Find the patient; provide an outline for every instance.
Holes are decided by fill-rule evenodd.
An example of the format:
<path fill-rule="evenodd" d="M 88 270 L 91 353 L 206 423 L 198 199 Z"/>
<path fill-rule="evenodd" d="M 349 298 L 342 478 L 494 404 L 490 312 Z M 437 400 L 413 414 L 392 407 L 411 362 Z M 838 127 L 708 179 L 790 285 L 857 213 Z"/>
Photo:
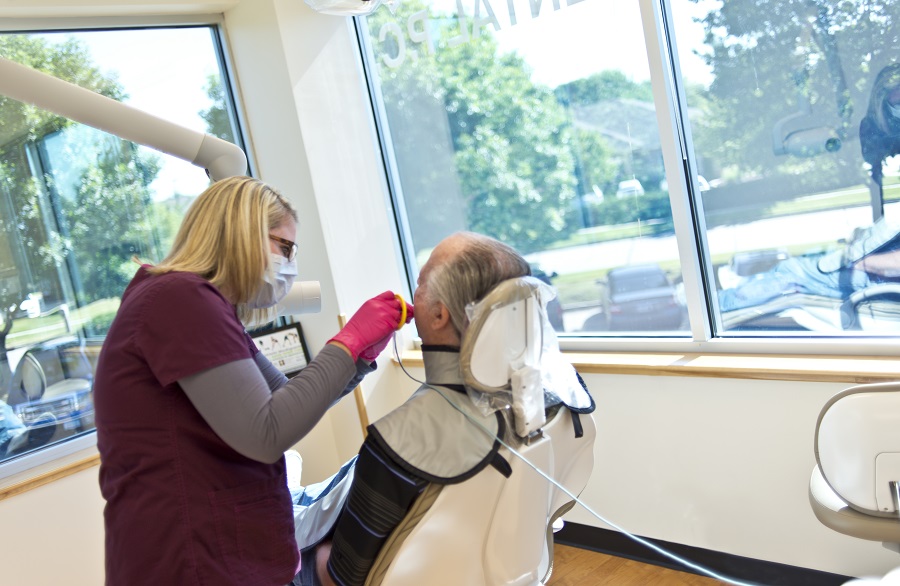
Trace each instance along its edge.
<path fill-rule="evenodd" d="M 496 457 L 500 446 L 496 439 L 481 433 L 472 433 L 471 424 L 432 389 L 423 386 L 399 408 L 371 425 L 357 458 L 355 474 L 344 509 L 329 540 L 303 553 L 301 571 L 292 583 L 296 586 L 363 584 L 382 546 L 416 500 L 430 483 L 451 484 L 464 481 L 492 464 L 500 469 L 506 462 Z M 466 305 L 481 299 L 499 283 L 508 279 L 530 275 L 530 266 L 516 251 L 496 240 L 469 232 L 458 232 L 440 242 L 420 272 L 414 299 L 416 327 L 421 338 L 426 382 L 439 387 L 461 408 L 489 429 L 502 433 L 504 417 L 498 412 L 483 415 L 467 397 L 460 368 L 460 343 L 468 322 Z"/>
<path fill-rule="evenodd" d="M 851 240 L 842 248 L 820 256 L 788 258 L 769 271 L 757 275 L 736 287 L 719 291 L 718 296 L 720 309 L 724 312 L 756 306 L 781 296 L 796 293 L 820 296 L 843 300 L 856 291 L 885 282 L 900 282 L 900 227 L 882 217 L 868 228 L 856 230 Z"/>
<path fill-rule="evenodd" d="M 0 400 L 0 460 L 7 454 L 8 448 L 12 441 L 26 431 L 26 427 L 15 413 L 13 409 L 4 401 Z"/>

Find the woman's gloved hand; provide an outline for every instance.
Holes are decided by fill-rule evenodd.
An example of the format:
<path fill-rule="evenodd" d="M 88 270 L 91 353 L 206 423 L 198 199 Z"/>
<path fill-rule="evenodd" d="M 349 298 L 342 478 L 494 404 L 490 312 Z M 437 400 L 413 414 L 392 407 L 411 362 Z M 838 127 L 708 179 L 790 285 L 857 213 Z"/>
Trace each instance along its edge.
<path fill-rule="evenodd" d="M 403 312 L 403 301 L 391 292 L 387 291 L 367 301 L 358 310 L 336 336 L 328 342 L 336 342 L 346 347 L 354 361 L 366 350 L 371 350 L 375 346 L 380 344 L 382 351 L 395 330 L 402 326 L 401 319 Z M 407 305 L 407 321 L 412 318 L 412 313 Z"/>
<path fill-rule="evenodd" d="M 360 358 L 370 363 L 377 358 L 390 342 L 393 336 L 393 332 L 358 354 Z M 414 307 L 412 304 L 406 304 L 406 314 L 404 317 L 401 310 L 401 319 L 406 318 L 402 324 L 398 322 L 398 326 L 394 329 L 399 330 L 404 325 L 408 323 L 413 319 Z M 398 300 L 401 304 L 405 303 L 402 298 Z"/>

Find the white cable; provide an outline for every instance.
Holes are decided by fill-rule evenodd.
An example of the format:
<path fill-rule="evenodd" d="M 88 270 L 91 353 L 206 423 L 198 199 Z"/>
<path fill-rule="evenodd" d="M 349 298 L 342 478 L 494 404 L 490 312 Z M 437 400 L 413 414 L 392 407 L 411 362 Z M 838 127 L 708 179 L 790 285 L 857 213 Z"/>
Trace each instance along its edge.
<path fill-rule="evenodd" d="M 472 423 L 483 432 L 497 441 L 537 473 L 562 491 L 600 521 L 609 525 L 634 541 L 651 549 L 681 564 L 720 581 L 737 586 L 760 586 L 749 582 L 743 582 L 723 576 L 713 571 L 670 552 L 646 540 L 627 531 L 615 523 L 605 518 L 595 511 L 564 487 L 537 467 L 504 441 L 453 403 L 441 390 L 423 381 L 418 380 L 407 371 L 400 357 L 395 333 L 393 337 L 393 348 L 395 357 L 404 373 L 412 380 L 435 391 L 455 409 L 465 416 Z"/>

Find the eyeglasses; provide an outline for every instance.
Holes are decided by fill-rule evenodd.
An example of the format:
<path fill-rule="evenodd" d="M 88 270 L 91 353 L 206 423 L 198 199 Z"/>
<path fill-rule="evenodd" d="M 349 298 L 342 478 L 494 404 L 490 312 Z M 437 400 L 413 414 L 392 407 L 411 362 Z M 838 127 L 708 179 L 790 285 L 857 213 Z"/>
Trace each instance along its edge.
<path fill-rule="evenodd" d="M 289 261 L 293 261 L 298 251 L 298 246 L 295 242 L 273 235 L 269 234 L 269 239 L 277 243 L 282 255 Z"/>

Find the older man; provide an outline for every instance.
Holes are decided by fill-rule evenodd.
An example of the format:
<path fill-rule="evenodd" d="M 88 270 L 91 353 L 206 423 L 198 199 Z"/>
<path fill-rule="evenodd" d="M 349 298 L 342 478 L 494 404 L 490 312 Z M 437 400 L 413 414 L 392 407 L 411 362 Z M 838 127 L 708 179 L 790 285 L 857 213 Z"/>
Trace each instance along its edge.
<path fill-rule="evenodd" d="M 370 426 L 356 462 L 355 473 L 345 507 L 330 540 L 303 554 L 303 568 L 292 584 L 307 586 L 313 584 L 363 584 L 381 547 L 414 502 L 431 483 L 450 484 L 461 482 L 492 464 L 502 470 L 505 463 L 497 457 L 500 445 L 497 440 L 482 433 L 473 433 L 469 416 L 496 433 L 504 433 L 503 417 L 499 412 L 484 416 L 468 399 L 459 366 L 459 347 L 467 325 L 466 306 L 481 299 L 499 283 L 508 279 L 530 275 L 530 265 L 515 250 L 497 240 L 470 232 L 458 232 L 441 241 L 421 269 L 414 298 L 416 327 L 421 338 L 426 383 L 402 406 Z M 457 407 L 453 408 L 431 386 L 439 388 Z M 312 576 L 314 558 L 317 576 Z M 461 441 L 465 442 L 464 449 L 458 449 Z"/>

